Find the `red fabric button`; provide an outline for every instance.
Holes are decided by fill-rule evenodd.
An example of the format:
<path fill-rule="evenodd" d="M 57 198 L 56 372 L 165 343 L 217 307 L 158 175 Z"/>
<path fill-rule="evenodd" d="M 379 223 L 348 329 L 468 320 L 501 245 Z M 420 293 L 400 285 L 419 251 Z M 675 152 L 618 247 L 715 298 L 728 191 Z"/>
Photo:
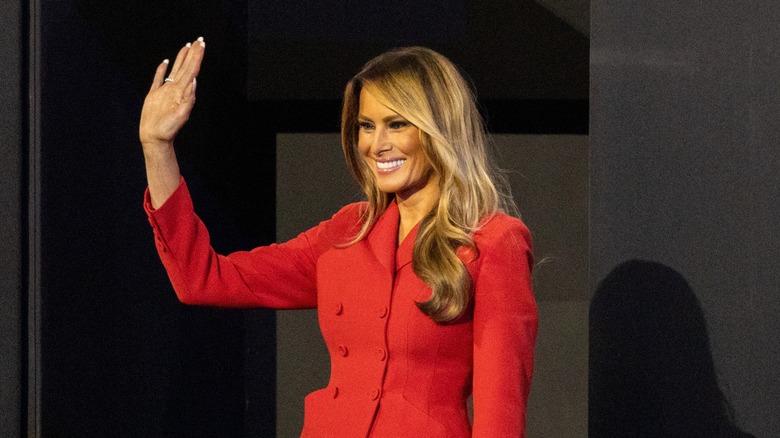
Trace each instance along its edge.
<path fill-rule="evenodd" d="M 376 351 L 376 355 L 379 361 L 383 361 L 386 360 L 387 356 L 387 352 L 386 350 L 382 348 L 378 348 Z"/>
<path fill-rule="evenodd" d="M 346 346 L 342 344 L 338 346 L 338 350 L 339 354 L 343 357 L 346 357 L 348 354 L 348 350 Z"/>
<path fill-rule="evenodd" d="M 343 306 L 341 302 L 339 302 L 334 305 L 334 313 L 337 315 L 341 315 L 343 311 Z"/>
<path fill-rule="evenodd" d="M 388 309 L 386 306 L 382 306 L 377 309 L 377 314 L 379 318 L 383 318 L 387 315 L 388 311 Z"/>
<path fill-rule="evenodd" d="M 369 393 L 368 395 L 371 400 L 375 400 L 379 398 L 380 391 L 377 389 L 372 389 Z"/>

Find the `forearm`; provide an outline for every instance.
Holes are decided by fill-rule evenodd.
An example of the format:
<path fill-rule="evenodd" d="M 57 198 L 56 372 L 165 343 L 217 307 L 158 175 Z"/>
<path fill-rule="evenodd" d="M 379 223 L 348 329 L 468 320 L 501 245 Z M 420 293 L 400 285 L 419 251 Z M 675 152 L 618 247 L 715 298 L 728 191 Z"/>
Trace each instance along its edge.
<path fill-rule="evenodd" d="M 160 207 L 173 193 L 179 185 L 181 177 L 179 167 L 174 149 L 172 143 L 155 145 L 143 145 L 147 180 L 152 207 L 156 209 Z"/>
<path fill-rule="evenodd" d="M 151 193 L 147 190 L 144 201 L 144 207 L 154 232 L 158 253 L 179 299 L 187 304 L 227 307 L 309 308 L 317 306 L 316 283 L 316 258 L 328 240 L 318 238 L 323 225 L 316 227 L 285 243 L 255 248 L 251 251 L 239 251 L 226 256 L 218 255 L 211 246 L 208 230 L 194 212 L 192 201 L 185 181 L 181 179 L 177 188 L 158 210 L 151 207 Z"/>

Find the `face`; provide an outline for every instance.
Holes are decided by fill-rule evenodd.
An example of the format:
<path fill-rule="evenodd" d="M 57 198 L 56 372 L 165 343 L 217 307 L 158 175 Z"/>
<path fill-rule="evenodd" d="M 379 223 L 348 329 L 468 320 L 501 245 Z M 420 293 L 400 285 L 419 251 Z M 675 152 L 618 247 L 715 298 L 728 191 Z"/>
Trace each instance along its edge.
<path fill-rule="evenodd" d="M 359 124 L 358 149 L 364 161 L 374 174 L 379 190 L 388 193 L 395 193 L 399 202 L 415 198 L 436 196 L 437 188 L 432 173 L 432 169 L 424 154 L 421 143 L 420 130 L 396 112 L 379 102 L 371 92 L 365 86 L 360 92 L 358 120 Z"/>

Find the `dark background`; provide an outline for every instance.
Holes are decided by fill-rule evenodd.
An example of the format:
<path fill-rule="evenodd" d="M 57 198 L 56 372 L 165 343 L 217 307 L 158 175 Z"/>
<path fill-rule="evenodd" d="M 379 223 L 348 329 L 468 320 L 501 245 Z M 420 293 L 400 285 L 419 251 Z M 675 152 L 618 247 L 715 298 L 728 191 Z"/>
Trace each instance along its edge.
<path fill-rule="evenodd" d="M 137 140 L 137 119 L 156 63 L 199 34 L 208 38 L 208 56 L 199 82 L 198 107 L 176 145 L 202 217 L 216 230 L 214 244 L 221 252 L 272 241 L 274 234 L 274 145 L 276 132 L 332 132 L 337 129 L 340 87 L 362 62 L 392 45 L 416 43 L 430 45 L 449 56 L 473 77 L 492 131 L 513 133 L 590 133 L 590 288 L 596 296 L 609 297 L 616 268 L 632 258 L 659 262 L 662 266 L 637 262 L 643 276 L 662 271 L 684 287 L 669 288 L 667 283 L 618 282 L 618 300 L 595 301 L 591 309 L 591 353 L 629 348 L 609 338 L 610 323 L 639 320 L 636 300 L 629 300 L 629 313 L 620 305 L 627 294 L 640 289 L 645 297 L 676 290 L 695 295 L 689 316 L 701 313 L 706 327 L 690 322 L 714 368 L 716 390 L 730 407 L 732 423 L 760 438 L 780 435 L 780 384 L 780 317 L 780 152 L 777 147 L 780 106 L 779 4 L 771 0 L 740 4 L 723 0 L 700 3 L 663 1 L 645 5 L 593 0 L 590 40 L 532 1 L 469 1 L 450 3 L 444 16 L 436 2 L 414 8 L 442 19 L 425 20 L 432 32 L 420 32 L 419 15 L 385 15 L 392 7 L 371 6 L 364 13 L 318 8 L 284 9 L 285 3 L 233 1 L 108 2 L 68 0 L 6 1 L 0 25 L 0 222 L 0 434 L 7 436 L 273 436 L 274 314 L 262 311 L 229 311 L 181 306 L 174 298 L 157 258 L 142 208 L 143 162 Z M 673 351 L 663 323 L 684 319 L 678 316 L 651 317 L 650 344 L 631 364 L 614 364 L 594 353 L 591 358 L 591 436 L 610 436 L 597 428 L 614 394 L 637 396 L 631 380 L 599 381 L 605 368 L 657 364 L 664 356 L 646 354 Z M 653 423 L 646 436 L 677 436 L 696 423 L 693 416 Z M 329 29 L 317 16 L 350 17 Z M 635 416 L 654 401 L 646 395 L 636 401 Z M 673 398 L 682 398 L 682 386 L 665 386 Z M 286 21 L 269 18 L 272 11 L 288 13 Z M 377 28 L 384 22 L 386 16 L 397 32 Z M 669 315 L 663 305 L 650 315 Z"/>

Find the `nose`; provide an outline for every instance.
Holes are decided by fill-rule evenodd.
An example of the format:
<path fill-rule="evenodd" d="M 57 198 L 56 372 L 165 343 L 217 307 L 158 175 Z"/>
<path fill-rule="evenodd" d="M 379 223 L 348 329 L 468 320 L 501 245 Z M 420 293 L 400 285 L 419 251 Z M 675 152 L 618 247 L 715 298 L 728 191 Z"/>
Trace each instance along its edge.
<path fill-rule="evenodd" d="M 384 127 L 380 127 L 375 130 L 374 135 L 372 140 L 371 151 L 374 155 L 379 156 L 388 151 L 392 149 L 392 145 L 387 131 Z"/>

